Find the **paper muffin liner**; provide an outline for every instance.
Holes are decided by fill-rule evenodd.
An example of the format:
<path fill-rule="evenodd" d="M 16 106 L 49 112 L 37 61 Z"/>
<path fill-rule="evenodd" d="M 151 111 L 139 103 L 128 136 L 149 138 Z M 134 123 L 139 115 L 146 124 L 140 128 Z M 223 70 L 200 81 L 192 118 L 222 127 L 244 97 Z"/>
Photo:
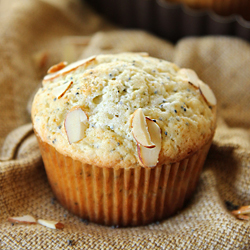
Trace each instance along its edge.
<path fill-rule="evenodd" d="M 174 214 L 180 210 L 193 193 L 197 185 L 202 168 L 211 144 L 211 141 L 205 145 L 199 150 L 190 156 L 178 162 L 171 164 L 163 164 L 154 168 L 145 168 L 141 167 L 128 169 L 122 169 L 108 168 L 89 165 L 73 159 L 60 153 L 51 145 L 43 141 L 37 136 L 48 179 L 54 194 L 57 199 L 66 209 L 84 219 L 97 223 L 106 225 L 133 226 L 143 225 L 162 220 Z"/>
<path fill-rule="evenodd" d="M 87 0 L 87 2 L 99 12 L 115 23 L 127 28 L 136 28 L 146 30 L 174 42 L 178 41 L 181 37 L 192 36 L 217 35 L 237 36 L 250 41 L 250 15 L 249 13 L 250 3 L 246 1 L 247 7 L 244 4 L 233 1 L 227 2 L 227 6 L 225 9 L 225 2 L 214 0 L 215 10 L 223 13 L 222 8 L 227 13 L 239 11 L 243 11 L 243 14 L 246 18 L 241 15 L 236 14 L 227 16 L 217 15 L 214 11 L 208 10 L 198 10 L 191 8 L 184 4 L 176 3 L 172 3 L 162 0 L 125 0 L 121 1 L 113 0 Z"/>

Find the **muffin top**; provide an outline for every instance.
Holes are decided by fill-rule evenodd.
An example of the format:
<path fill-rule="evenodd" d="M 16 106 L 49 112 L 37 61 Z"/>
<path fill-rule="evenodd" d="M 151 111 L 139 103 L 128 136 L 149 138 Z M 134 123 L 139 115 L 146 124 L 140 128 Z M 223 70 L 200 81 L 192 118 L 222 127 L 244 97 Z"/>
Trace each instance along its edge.
<path fill-rule="evenodd" d="M 151 57 L 144 53 L 124 53 L 111 55 L 100 55 L 91 57 L 66 66 L 66 63 L 61 63 L 50 68 L 48 75 L 44 77 L 43 84 L 35 96 L 32 107 L 32 120 L 35 132 L 42 140 L 52 145 L 60 152 L 84 163 L 103 167 L 126 168 L 142 166 L 147 167 L 152 167 L 159 163 L 172 163 L 180 160 L 196 151 L 210 140 L 214 134 L 216 118 L 216 100 L 210 88 L 200 80 L 192 70 L 186 69 L 181 69 L 176 65 L 167 61 Z M 157 164 L 144 164 L 140 149 L 145 149 L 144 154 L 149 155 L 157 151 Z"/>

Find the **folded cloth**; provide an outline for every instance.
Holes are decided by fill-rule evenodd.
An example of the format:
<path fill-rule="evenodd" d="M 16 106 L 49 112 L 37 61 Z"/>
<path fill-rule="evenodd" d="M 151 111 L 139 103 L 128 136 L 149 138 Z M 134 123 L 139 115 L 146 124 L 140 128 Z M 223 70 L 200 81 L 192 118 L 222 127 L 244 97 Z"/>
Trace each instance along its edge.
<path fill-rule="evenodd" d="M 249 100 L 250 78 L 250 44 L 240 39 L 229 37 L 184 38 L 175 45 L 142 31 L 117 29 L 90 10 L 85 4 L 73 0 L 55 1 L 27 1 L 16 4 L 0 21 L 0 64 L 1 68 L 0 81 L 0 145 L 1 149 L 0 160 L 0 249 L 67 249 L 71 247 L 75 249 L 250 249 L 250 223 L 235 218 L 227 208 L 227 204 L 250 205 L 250 104 Z M 164 221 L 146 226 L 129 228 L 105 227 L 84 221 L 65 210 L 54 198 L 46 177 L 38 147 L 32 128 L 26 106 L 28 101 L 28 112 L 32 98 L 28 100 L 37 87 L 49 66 L 63 60 L 73 61 L 93 54 L 122 52 L 123 51 L 144 51 L 153 56 L 176 62 L 179 66 L 193 68 L 202 80 L 210 85 L 216 95 L 218 102 L 218 121 L 216 134 L 196 191 L 189 203 L 176 215 Z M 64 230 L 53 230 L 37 224 L 31 225 L 17 224 L 13 225 L 6 220 L 11 216 L 21 216 L 29 213 L 37 219 L 45 219 L 59 221 L 65 225 Z"/>

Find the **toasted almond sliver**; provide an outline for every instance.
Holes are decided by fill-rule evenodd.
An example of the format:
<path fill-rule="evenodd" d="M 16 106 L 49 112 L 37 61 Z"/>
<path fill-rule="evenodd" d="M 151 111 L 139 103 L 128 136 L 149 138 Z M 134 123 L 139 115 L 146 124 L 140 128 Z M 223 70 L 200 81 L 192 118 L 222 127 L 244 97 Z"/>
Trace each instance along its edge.
<path fill-rule="evenodd" d="M 209 105 L 211 105 L 215 106 L 217 103 L 216 97 L 215 96 L 213 92 L 209 86 L 201 81 L 200 80 L 199 87 L 201 94 Z"/>
<path fill-rule="evenodd" d="M 39 219 L 38 222 L 40 224 L 47 227 L 54 229 L 62 229 L 64 228 L 64 224 L 61 223 L 56 221 L 47 220 Z"/>
<path fill-rule="evenodd" d="M 196 72 L 190 69 L 183 68 L 179 70 L 179 74 L 183 75 L 183 77 L 184 75 L 186 79 L 187 78 L 188 83 L 192 85 L 196 88 L 199 88 L 199 79 L 196 73 L 194 73 Z"/>
<path fill-rule="evenodd" d="M 131 127 L 132 125 L 132 133 L 137 143 L 138 143 L 143 146 L 148 148 L 152 148 L 155 147 L 155 144 L 151 141 L 150 134 L 149 134 L 146 120 L 145 116 L 141 108 L 139 108 L 133 113 L 132 122 Z"/>
<path fill-rule="evenodd" d="M 85 134 L 85 130 L 87 129 L 88 125 L 88 118 L 86 114 L 81 108 L 80 106 L 74 106 L 67 114 L 64 123 L 65 129 L 67 136 L 69 144 L 80 141 L 83 138 Z"/>
<path fill-rule="evenodd" d="M 231 212 L 233 215 L 246 214 L 250 214 L 250 206 L 244 206 L 240 207 L 238 210 L 234 210 Z"/>
<path fill-rule="evenodd" d="M 33 216 L 27 215 L 23 215 L 25 216 L 17 217 L 12 217 L 8 218 L 8 221 L 17 223 L 32 224 L 36 224 L 36 220 Z"/>
<path fill-rule="evenodd" d="M 59 222 L 55 224 L 56 229 L 63 229 L 64 228 L 64 224 L 60 222 Z"/>
<path fill-rule="evenodd" d="M 66 67 L 68 63 L 66 62 L 61 62 L 55 65 L 51 66 L 47 72 L 48 74 L 57 72 L 58 71 Z"/>
<path fill-rule="evenodd" d="M 73 83 L 73 81 L 66 83 L 62 85 L 55 87 L 52 91 L 53 95 L 57 97 L 59 99 L 63 96 Z"/>
<path fill-rule="evenodd" d="M 161 130 L 158 124 L 151 119 L 147 117 L 146 116 L 146 120 L 150 137 L 155 146 L 154 148 L 150 148 L 144 147 L 139 144 L 137 144 L 137 147 L 139 162 L 143 167 L 154 167 L 157 165 L 159 158 L 159 154 L 161 150 Z"/>
<path fill-rule="evenodd" d="M 250 220 L 250 217 L 248 215 L 240 214 L 238 215 L 236 215 L 236 217 L 237 219 L 246 220 L 246 221 Z"/>
<path fill-rule="evenodd" d="M 91 56 L 93 57 L 89 57 L 89 58 L 77 61 L 68 65 L 62 69 L 54 73 L 49 74 L 44 77 L 43 81 L 46 81 L 51 80 L 55 78 L 68 73 L 76 69 L 81 66 L 86 65 L 95 60 L 96 56 Z"/>

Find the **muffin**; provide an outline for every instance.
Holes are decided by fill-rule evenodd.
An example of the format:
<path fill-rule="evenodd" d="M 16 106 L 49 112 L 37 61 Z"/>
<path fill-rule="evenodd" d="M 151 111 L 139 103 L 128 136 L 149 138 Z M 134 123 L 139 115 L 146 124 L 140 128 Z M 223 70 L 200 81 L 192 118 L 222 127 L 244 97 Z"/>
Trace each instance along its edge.
<path fill-rule="evenodd" d="M 38 90 L 32 105 L 32 122 L 39 144 L 49 182 L 56 198 L 66 209 L 84 219 L 106 225 L 133 226 L 143 225 L 164 219 L 178 212 L 194 192 L 215 131 L 216 117 L 216 99 L 211 89 L 199 79 L 195 72 L 189 69 L 181 69 L 176 65 L 170 62 L 151 57 L 146 53 L 122 53 L 110 55 L 98 55 L 67 65 L 63 63 L 53 66 L 43 80 L 43 86 Z"/>

